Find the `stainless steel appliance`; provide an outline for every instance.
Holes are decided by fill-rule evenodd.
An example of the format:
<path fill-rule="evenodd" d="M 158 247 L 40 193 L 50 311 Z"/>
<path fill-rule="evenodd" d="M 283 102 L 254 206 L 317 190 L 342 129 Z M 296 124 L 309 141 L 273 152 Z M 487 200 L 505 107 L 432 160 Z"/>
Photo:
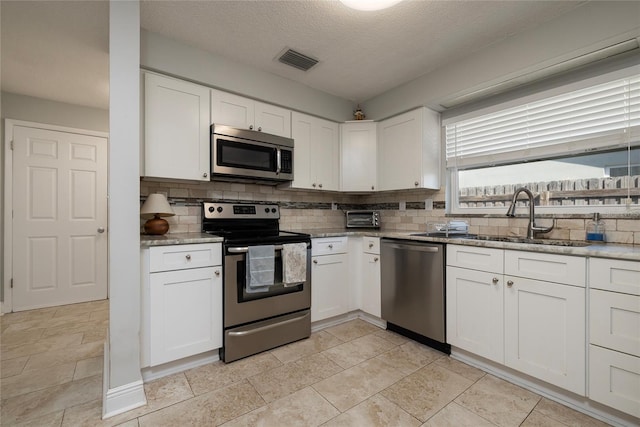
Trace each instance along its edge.
<path fill-rule="evenodd" d="M 345 213 L 346 217 L 346 228 L 380 228 L 380 215 L 378 211 L 370 210 L 355 210 L 353 211 L 348 211 Z"/>
<path fill-rule="evenodd" d="M 226 363 L 310 336 L 311 276 L 311 240 L 308 234 L 279 231 L 279 209 L 278 205 L 218 203 L 204 203 L 203 216 L 203 231 L 223 237 L 223 302 L 224 341 L 221 357 Z M 247 254 L 251 246 L 274 245 L 274 284 L 264 291 L 253 293 L 247 292 L 246 280 Z M 307 244 L 306 261 L 306 280 L 300 283 L 288 284 L 283 283 L 282 245 L 290 243 L 303 243 Z"/>
<path fill-rule="evenodd" d="M 380 251 L 381 265 L 381 286 L 382 318 L 387 321 L 387 328 L 402 333 L 449 354 L 450 346 L 446 344 L 445 327 L 445 283 L 444 276 L 445 260 L 443 244 L 387 239 L 381 239 Z"/>
<path fill-rule="evenodd" d="M 293 158 L 294 143 L 293 139 L 251 130 L 240 129 L 212 124 L 211 129 L 211 179 L 245 179 L 275 183 L 293 181 Z"/>

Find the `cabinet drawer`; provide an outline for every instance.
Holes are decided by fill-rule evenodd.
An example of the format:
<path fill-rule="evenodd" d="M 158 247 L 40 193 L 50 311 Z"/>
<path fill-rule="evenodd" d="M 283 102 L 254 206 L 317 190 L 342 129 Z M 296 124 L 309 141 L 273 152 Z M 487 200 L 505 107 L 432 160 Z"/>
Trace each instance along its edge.
<path fill-rule="evenodd" d="M 631 294 L 640 295 L 640 262 L 595 258 L 590 258 L 589 263 L 589 280 L 590 288 L 600 289 Z"/>
<path fill-rule="evenodd" d="M 599 347 L 591 344 L 589 350 L 590 359 L 589 364 L 589 397 L 593 400 L 601 403 L 636 417 L 640 417 L 640 358 Z"/>
<path fill-rule="evenodd" d="M 364 237 L 363 242 L 363 251 L 364 253 L 375 254 L 380 254 L 380 239 L 377 237 Z"/>
<path fill-rule="evenodd" d="M 176 270 L 205 267 L 217 265 L 221 265 L 222 261 L 221 254 L 221 243 L 213 243 L 211 244 L 199 244 L 179 245 L 150 247 L 150 272 L 154 272 Z"/>
<path fill-rule="evenodd" d="M 346 253 L 348 249 L 346 235 L 341 237 L 321 238 L 312 240 L 312 256 L 321 255 L 333 254 L 340 253 Z"/>
<path fill-rule="evenodd" d="M 585 287 L 586 263 L 585 258 L 552 254 L 517 251 L 505 251 L 504 264 L 506 274 L 521 277 Z"/>
<path fill-rule="evenodd" d="M 640 357 L 640 296 L 636 296 L 591 289 L 590 294 L 590 342 L 594 344 Z"/>
<path fill-rule="evenodd" d="M 453 245 L 447 245 L 446 249 L 447 265 L 463 268 L 485 271 L 494 272 L 502 274 L 503 270 L 503 255 L 504 251 L 501 249 L 488 248 L 471 246 Z"/>

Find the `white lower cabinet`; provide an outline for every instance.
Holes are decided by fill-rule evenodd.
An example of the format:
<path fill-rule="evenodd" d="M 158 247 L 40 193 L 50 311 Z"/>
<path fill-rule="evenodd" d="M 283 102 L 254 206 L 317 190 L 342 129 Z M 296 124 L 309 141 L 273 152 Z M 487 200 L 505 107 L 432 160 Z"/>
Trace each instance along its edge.
<path fill-rule="evenodd" d="M 348 266 L 347 237 L 312 239 L 312 287 L 311 318 L 312 322 L 321 320 L 347 313 L 349 308 Z"/>
<path fill-rule="evenodd" d="M 640 417 L 640 262 L 592 258 L 589 261 L 589 322 L 590 326 L 589 347 L 589 398 L 636 417 Z"/>
<path fill-rule="evenodd" d="M 381 317 L 381 287 L 380 264 L 380 247 L 379 238 L 373 237 L 365 237 L 364 242 L 361 267 L 362 269 L 361 310 L 376 317 Z"/>
<path fill-rule="evenodd" d="M 503 315 L 504 311 L 503 292 L 503 275 L 498 273 L 472 270 L 449 266 L 446 273 L 446 287 L 447 339 L 448 343 L 455 346 L 499 363 L 504 363 L 504 352 Z"/>
<path fill-rule="evenodd" d="M 585 258 L 465 246 L 447 245 L 447 340 L 452 345 L 581 395 L 586 395 L 585 368 L 586 361 L 585 262 Z M 481 271 L 481 267 L 495 271 Z M 559 280 L 555 284 L 550 279 Z"/>
<path fill-rule="evenodd" d="M 222 271 L 221 248 L 219 243 L 151 247 L 142 250 L 143 314 L 142 341 L 142 367 L 152 367 L 222 347 Z"/>

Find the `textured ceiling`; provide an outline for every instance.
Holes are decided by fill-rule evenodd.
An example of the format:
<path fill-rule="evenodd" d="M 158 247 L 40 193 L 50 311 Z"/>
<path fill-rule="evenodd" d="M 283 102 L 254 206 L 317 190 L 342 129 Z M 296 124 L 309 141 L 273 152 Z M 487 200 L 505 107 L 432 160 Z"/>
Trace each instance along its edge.
<path fill-rule="evenodd" d="M 365 100 L 517 33 L 528 30 L 580 6 L 584 1 L 449 1 L 407 0 L 385 11 L 373 12 L 354 11 L 333 0 L 267 1 L 154 1 L 141 1 L 141 27 L 257 68 L 357 102 Z M 103 1 L 13 1 L 1 0 L 2 90 L 81 105 L 108 108 L 108 3 Z M 286 46 L 321 60 L 319 64 L 307 72 L 285 66 L 275 59 Z"/>

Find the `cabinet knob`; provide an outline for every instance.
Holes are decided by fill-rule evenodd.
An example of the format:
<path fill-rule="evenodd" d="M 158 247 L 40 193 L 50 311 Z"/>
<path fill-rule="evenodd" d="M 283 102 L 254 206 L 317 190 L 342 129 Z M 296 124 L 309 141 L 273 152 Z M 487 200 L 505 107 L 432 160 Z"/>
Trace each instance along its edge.
<path fill-rule="evenodd" d="M 313 262 L 314 264 L 318 264 L 318 261 L 314 259 Z"/>
<path fill-rule="evenodd" d="M 371 190 L 374 190 L 376 188 L 373 186 L 371 186 Z"/>
<path fill-rule="evenodd" d="M 333 249 L 333 245 L 331 244 L 329 244 L 328 247 L 329 249 Z"/>
<path fill-rule="evenodd" d="M 417 182 L 416 180 L 414 183 L 415 186 L 418 186 L 419 184 L 418 180 Z"/>
<path fill-rule="evenodd" d="M 250 130 L 253 130 L 254 128 L 253 124 L 252 126 L 251 124 L 249 127 Z"/>
<path fill-rule="evenodd" d="M 373 261 L 376 262 L 380 259 L 378 257 L 374 257 Z"/>
<path fill-rule="evenodd" d="M 188 260 L 191 260 L 191 256 L 192 255 L 188 254 L 184 257 Z"/>
<path fill-rule="evenodd" d="M 370 248 L 372 248 L 374 245 L 371 241 L 368 246 Z"/>
<path fill-rule="evenodd" d="M 203 172 L 203 176 L 205 179 L 208 175 L 209 174 L 205 172 L 204 174 Z"/>
<path fill-rule="evenodd" d="M 314 187 L 316 187 L 316 183 L 312 183 L 312 187 L 316 188 Z"/>
<path fill-rule="evenodd" d="M 510 280 L 508 282 L 507 280 L 507 285 L 508 287 L 512 287 L 514 284 L 514 282 Z"/>
<path fill-rule="evenodd" d="M 220 271 L 219 270 L 215 270 L 214 274 L 217 276 L 220 276 Z"/>
<path fill-rule="evenodd" d="M 321 184 L 319 184 L 319 188 L 322 188 L 324 186 Z"/>
<path fill-rule="evenodd" d="M 258 131 L 262 131 L 262 128 L 260 127 L 258 127 Z"/>
<path fill-rule="evenodd" d="M 104 227 L 98 227 L 97 230 L 97 232 L 101 234 L 104 233 L 105 229 Z"/>
<path fill-rule="evenodd" d="M 493 284 L 497 284 L 499 280 L 497 277 L 494 277 L 492 280 Z"/>

